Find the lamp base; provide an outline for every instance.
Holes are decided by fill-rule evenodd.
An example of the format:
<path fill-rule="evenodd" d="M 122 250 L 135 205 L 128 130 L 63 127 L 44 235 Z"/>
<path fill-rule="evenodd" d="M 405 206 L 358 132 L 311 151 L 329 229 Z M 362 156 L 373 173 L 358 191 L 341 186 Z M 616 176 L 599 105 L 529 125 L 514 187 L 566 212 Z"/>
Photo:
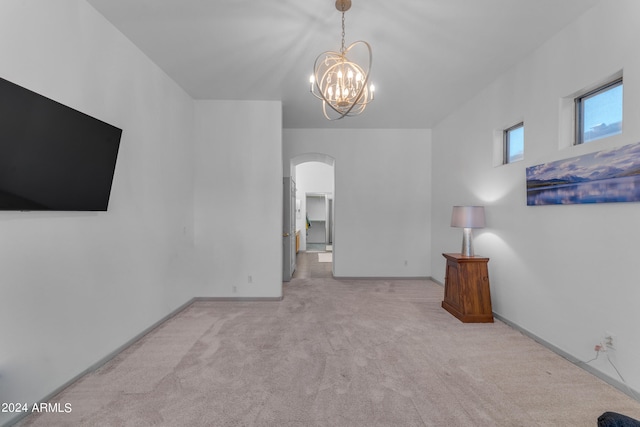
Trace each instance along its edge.
<path fill-rule="evenodd" d="M 472 228 L 463 228 L 463 238 L 461 254 L 464 256 L 471 257 L 475 256 L 474 253 L 473 243 Z"/>

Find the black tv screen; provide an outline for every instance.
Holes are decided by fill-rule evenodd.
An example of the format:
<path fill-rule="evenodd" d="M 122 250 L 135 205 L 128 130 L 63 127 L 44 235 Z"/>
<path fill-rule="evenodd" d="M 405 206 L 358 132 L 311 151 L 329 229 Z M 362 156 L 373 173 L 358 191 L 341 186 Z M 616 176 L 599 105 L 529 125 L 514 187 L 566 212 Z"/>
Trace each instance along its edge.
<path fill-rule="evenodd" d="M 107 211 L 122 130 L 8 81 L 0 78 L 0 210 L 40 211 L 44 210 L 63 211 Z"/>

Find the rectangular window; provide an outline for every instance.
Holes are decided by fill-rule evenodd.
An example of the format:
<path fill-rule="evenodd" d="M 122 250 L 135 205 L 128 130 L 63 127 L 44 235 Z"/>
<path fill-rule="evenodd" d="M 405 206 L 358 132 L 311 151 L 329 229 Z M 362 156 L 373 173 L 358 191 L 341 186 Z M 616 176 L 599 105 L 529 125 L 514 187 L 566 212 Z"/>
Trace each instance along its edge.
<path fill-rule="evenodd" d="M 585 94 L 575 99 L 576 131 L 575 145 L 589 142 L 598 139 L 622 133 L 623 109 L 623 85 L 622 78 L 620 78 Z"/>
<path fill-rule="evenodd" d="M 504 164 L 512 163 L 518 161 L 523 160 L 524 156 L 524 123 L 520 123 L 509 128 L 504 131 Z"/>

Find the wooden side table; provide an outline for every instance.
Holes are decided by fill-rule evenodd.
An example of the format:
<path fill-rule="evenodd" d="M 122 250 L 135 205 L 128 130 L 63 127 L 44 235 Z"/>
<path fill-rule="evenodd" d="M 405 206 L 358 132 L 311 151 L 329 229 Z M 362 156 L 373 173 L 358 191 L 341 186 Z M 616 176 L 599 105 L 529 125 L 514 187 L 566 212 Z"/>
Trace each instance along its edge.
<path fill-rule="evenodd" d="M 461 321 L 467 323 L 492 323 L 493 319 L 490 292 L 488 270 L 487 265 L 490 258 L 480 257 L 468 257 L 458 253 L 444 253 L 443 255 L 446 259 L 445 286 L 445 293 L 442 307 Z"/>

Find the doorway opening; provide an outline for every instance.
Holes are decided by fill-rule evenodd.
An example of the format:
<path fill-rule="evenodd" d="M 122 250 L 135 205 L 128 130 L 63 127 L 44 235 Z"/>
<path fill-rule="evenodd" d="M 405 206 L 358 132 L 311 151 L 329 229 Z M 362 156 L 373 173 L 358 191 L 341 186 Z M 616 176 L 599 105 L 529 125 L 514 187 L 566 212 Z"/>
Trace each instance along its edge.
<path fill-rule="evenodd" d="M 296 229 L 301 232 L 300 252 L 333 252 L 335 230 L 334 211 L 334 169 L 334 165 L 319 161 L 307 161 L 299 163 L 295 167 L 296 195 L 296 204 L 300 206 L 300 211 L 296 213 Z"/>
<path fill-rule="evenodd" d="M 291 159 L 291 178 L 295 183 L 295 210 L 294 215 L 296 243 L 296 270 L 292 273 L 292 278 L 332 277 L 335 263 L 336 242 L 335 225 L 335 160 L 329 156 L 317 154 L 307 154 Z"/>
<path fill-rule="evenodd" d="M 333 198 L 332 193 L 311 193 L 307 192 L 305 198 L 306 212 L 305 216 L 306 240 L 305 252 L 332 252 L 333 238 Z"/>

